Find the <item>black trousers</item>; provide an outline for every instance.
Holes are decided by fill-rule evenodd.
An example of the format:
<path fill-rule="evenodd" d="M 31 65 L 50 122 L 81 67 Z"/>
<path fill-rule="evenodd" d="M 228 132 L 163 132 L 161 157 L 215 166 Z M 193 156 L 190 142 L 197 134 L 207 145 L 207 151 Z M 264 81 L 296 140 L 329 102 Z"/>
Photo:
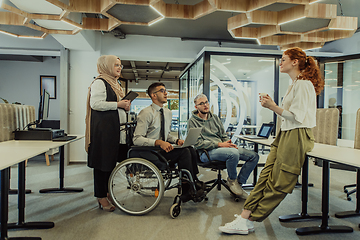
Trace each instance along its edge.
<path fill-rule="evenodd" d="M 96 169 L 94 169 L 94 196 L 98 198 L 102 198 L 107 197 L 108 189 L 108 181 L 111 174 L 111 170 L 110 172 L 106 172 Z"/>
<path fill-rule="evenodd" d="M 177 162 L 179 170 L 180 169 L 184 169 L 188 170 L 191 174 L 194 180 L 197 180 L 197 176 L 195 176 L 199 173 L 197 165 L 197 158 L 199 157 L 195 149 L 191 147 L 187 147 L 185 148 L 174 148 L 172 151 L 168 152 L 162 151 L 161 154 L 165 158 L 169 161 L 169 165 L 175 165 Z"/>

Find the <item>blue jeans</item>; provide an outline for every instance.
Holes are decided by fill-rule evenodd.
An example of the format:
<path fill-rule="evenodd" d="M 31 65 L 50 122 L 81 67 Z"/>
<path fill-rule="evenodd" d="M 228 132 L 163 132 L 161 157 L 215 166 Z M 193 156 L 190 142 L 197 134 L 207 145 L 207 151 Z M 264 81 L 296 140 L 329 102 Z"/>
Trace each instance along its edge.
<path fill-rule="evenodd" d="M 211 160 L 224 161 L 226 162 L 226 166 L 229 179 L 233 180 L 237 179 L 240 184 L 245 184 L 249 176 L 258 163 L 259 156 L 256 152 L 252 151 L 242 148 L 216 148 L 208 151 Z M 242 167 L 238 175 L 237 174 L 237 167 L 239 160 L 246 161 Z M 209 161 L 205 153 L 202 153 L 199 159 L 203 162 L 207 162 Z"/>

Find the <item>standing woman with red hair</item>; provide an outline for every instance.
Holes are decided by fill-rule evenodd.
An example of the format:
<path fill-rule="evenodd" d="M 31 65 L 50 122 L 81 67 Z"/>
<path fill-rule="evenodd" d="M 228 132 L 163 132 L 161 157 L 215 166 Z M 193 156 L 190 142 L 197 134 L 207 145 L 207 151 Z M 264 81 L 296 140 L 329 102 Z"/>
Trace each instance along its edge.
<path fill-rule="evenodd" d="M 311 57 L 306 55 L 302 49 L 298 48 L 290 48 L 284 52 L 280 62 L 280 72 L 288 74 L 292 80 L 292 84 L 289 87 L 282 101 L 281 106 L 278 106 L 268 95 L 261 98 L 261 105 L 271 110 L 281 117 L 281 123 L 280 131 L 272 144 L 265 166 L 261 172 L 257 183 L 244 204 L 244 209 L 240 215 L 235 214 L 236 220 L 219 227 L 220 231 L 232 234 L 247 234 L 254 231 L 253 221 L 262 222 L 277 207 L 287 194 L 292 192 L 295 186 L 306 157 L 306 153 L 312 150 L 314 146 L 314 140 L 312 129 L 316 124 L 316 95 L 320 94 L 324 86 L 324 81 L 321 76 L 319 68 L 315 60 Z"/>

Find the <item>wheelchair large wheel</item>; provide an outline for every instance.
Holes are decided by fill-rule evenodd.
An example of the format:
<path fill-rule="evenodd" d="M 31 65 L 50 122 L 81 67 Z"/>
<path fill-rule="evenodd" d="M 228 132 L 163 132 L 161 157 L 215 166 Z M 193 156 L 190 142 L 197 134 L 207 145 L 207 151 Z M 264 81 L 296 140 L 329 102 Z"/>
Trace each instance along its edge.
<path fill-rule="evenodd" d="M 159 170 L 154 164 L 147 160 L 139 158 L 130 158 L 118 164 L 112 172 L 109 179 L 109 192 L 116 206 L 124 212 L 134 215 L 142 215 L 154 210 L 162 198 L 164 191 L 164 183 L 163 178 Z"/>

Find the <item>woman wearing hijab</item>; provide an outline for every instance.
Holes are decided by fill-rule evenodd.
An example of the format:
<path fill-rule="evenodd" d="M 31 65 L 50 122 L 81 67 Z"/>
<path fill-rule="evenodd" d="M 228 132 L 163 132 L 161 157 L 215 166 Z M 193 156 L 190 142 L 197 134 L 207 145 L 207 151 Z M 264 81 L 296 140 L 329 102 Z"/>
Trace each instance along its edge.
<path fill-rule="evenodd" d="M 126 122 L 126 115 L 125 111 L 129 111 L 131 102 L 128 100 L 121 100 L 125 95 L 123 90 L 117 79 L 119 78 L 123 67 L 119 58 L 112 55 L 106 55 L 99 57 L 97 63 L 97 68 L 99 75 L 90 85 L 87 99 L 85 149 L 88 154 L 88 166 L 94 169 L 94 195 L 97 199 L 100 209 L 110 212 L 114 211 L 115 207 L 109 198 L 108 187 L 108 179 L 119 158 L 120 143 L 125 143 L 126 139 L 125 133 L 120 130 L 120 123 Z"/>

